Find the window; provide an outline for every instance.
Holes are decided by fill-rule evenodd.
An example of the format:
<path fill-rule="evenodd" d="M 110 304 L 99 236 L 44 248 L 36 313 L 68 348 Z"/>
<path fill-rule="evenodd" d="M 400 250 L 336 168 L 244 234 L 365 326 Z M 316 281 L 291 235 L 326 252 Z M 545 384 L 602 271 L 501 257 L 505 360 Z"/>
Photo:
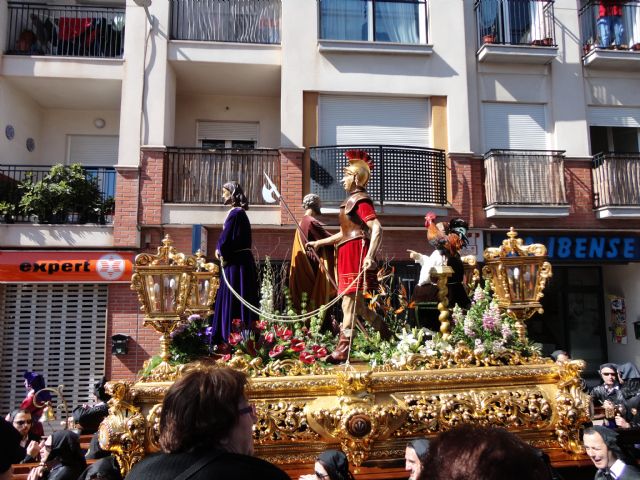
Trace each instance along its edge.
<path fill-rule="evenodd" d="M 640 152 L 640 129 L 631 127 L 616 127 L 590 126 L 591 148 L 591 152 L 593 156 L 599 153 L 636 153 Z"/>
<path fill-rule="evenodd" d="M 233 140 L 212 140 L 206 139 L 201 141 L 202 148 L 209 149 L 223 149 L 228 148 L 242 150 L 248 150 L 255 149 L 256 147 L 255 141 Z"/>
<path fill-rule="evenodd" d="M 483 43 L 529 44 L 536 45 L 551 45 L 553 41 L 553 23 L 552 2 L 547 0 L 478 0 L 476 7 L 478 25 L 480 38 L 486 38 Z"/>
<path fill-rule="evenodd" d="M 239 149 L 255 149 L 258 143 L 258 122 L 227 122 L 205 121 L 199 121 L 197 124 L 197 145 L 207 149 L 222 149 L 226 148 Z"/>
<path fill-rule="evenodd" d="M 514 103 L 484 103 L 483 108 L 483 123 L 485 135 L 485 150 L 498 149 L 548 150 L 545 117 L 545 105 Z"/>
<path fill-rule="evenodd" d="M 410 44 L 427 44 L 426 25 L 426 0 L 320 0 L 319 4 L 320 12 L 320 38 L 326 40 L 371 41 Z"/>

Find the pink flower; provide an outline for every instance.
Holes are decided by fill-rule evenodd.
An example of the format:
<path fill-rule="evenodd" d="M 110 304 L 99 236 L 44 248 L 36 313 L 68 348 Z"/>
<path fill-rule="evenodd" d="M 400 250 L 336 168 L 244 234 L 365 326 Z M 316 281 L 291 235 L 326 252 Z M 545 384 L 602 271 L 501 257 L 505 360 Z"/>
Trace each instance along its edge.
<path fill-rule="evenodd" d="M 292 330 L 285 327 L 277 327 L 276 330 L 276 335 L 280 338 L 286 341 L 287 340 L 291 339 L 292 335 Z"/>
<path fill-rule="evenodd" d="M 298 339 L 292 339 L 290 344 L 290 348 L 295 352 L 301 352 L 306 349 L 305 348 L 305 343 L 302 341 Z"/>
<path fill-rule="evenodd" d="M 235 346 L 236 345 L 241 341 L 242 341 L 242 336 L 240 333 L 232 332 L 229 337 L 228 343 L 231 345 Z"/>
<path fill-rule="evenodd" d="M 264 330 L 267 328 L 268 324 L 265 320 L 263 320 L 256 322 L 255 325 L 258 330 Z"/>
<path fill-rule="evenodd" d="M 313 354 L 308 352 L 304 351 L 300 352 L 299 360 L 304 363 L 307 364 L 311 364 L 315 362 L 315 358 Z"/>
<path fill-rule="evenodd" d="M 226 354 L 222 356 L 221 361 L 226 362 L 230 360 L 231 358 L 231 354 Z"/>
<path fill-rule="evenodd" d="M 282 355 L 285 349 L 284 345 L 275 345 L 269 352 L 269 357 L 274 359 L 277 358 Z"/>
<path fill-rule="evenodd" d="M 242 324 L 242 320 L 240 319 L 233 319 L 232 321 L 232 325 L 235 327 L 240 327 Z"/>
<path fill-rule="evenodd" d="M 314 346 L 313 348 L 313 352 L 316 358 L 322 358 L 327 357 L 328 353 L 325 347 L 319 346 Z"/>
<path fill-rule="evenodd" d="M 275 340 L 275 335 L 273 332 L 269 332 L 265 334 L 264 338 L 267 343 L 273 343 Z"/>

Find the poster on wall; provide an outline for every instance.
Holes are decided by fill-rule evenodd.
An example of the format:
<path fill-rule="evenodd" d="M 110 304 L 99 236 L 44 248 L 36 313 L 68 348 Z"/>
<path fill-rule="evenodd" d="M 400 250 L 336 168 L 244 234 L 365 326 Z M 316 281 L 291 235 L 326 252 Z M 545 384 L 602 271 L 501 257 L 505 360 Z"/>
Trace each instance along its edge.
<path fill-rule="evenodd" d="M 626 319 L 625 302 L 624 297 L 613 295 L 609 295 L 610 305 L 611 310 L 610 323 L 611 323 L 610 328 L 613 343 L 623 344 L 627 344 L 627 330 Z"/>

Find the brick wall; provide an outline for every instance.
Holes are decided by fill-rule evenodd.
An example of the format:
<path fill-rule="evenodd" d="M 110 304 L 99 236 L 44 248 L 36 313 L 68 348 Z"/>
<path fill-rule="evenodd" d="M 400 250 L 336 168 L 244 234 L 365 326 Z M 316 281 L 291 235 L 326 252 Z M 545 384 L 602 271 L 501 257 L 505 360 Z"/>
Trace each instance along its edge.
<path fill-rule="evenodd" d="M 302 199 L 304 195 L 302 191 L 303 187 L 303 156 L 304 150 L 299 149 L 293 150 L 280 150 L 281 160 L 281 182 L 280 191 L 287 204 L 295 217 L 300 220 L 304 212 L 301 205 Z M 282 224 L 293 224 L 294 222 L 282 204 L 281 206 L 281 220 Z"/>
<path fill-rule="evenodd" d="M 139 172 L 137 168 L 124 168 L 116 166 L 116 196 L 114 222 L 114 247 L 137 247 L 138 235 L 137 225 L 138 213 L 139 187 Z"/>
<path fill-rule="evenodd" d="M 107 327 L 106 377 L 112 379 L 133 379 L 142 367 L 144 361 L 154 354 L 159 353 L 159 335 L 150 327 L 142 327 L 143 316 L 140 310 L 137 295 L 127 284 L 115 284 L 109 286 L 109 295 Z M 128 351 L 126 355 L 111 355 L 111 336 L 115 334 L 129 335 Z"/>
<path fill-rule="evenodd" d="M 140 200 L 139 221 L 141 224 L 158 225 L 162 223 L 162 201 L 164 149 L 150 148 L 143 148 L 142 153 L 140 179 L 141 177 L 140 194 Z"/>

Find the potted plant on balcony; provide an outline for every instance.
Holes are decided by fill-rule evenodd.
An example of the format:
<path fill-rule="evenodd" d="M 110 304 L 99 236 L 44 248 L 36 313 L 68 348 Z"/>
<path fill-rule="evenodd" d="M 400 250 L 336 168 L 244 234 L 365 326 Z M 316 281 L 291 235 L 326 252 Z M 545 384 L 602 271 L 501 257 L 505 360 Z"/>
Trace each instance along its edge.
<path fill-rule="evenodd" d="M 15 218 L 19 213 L 19 208 L 16 204 L 9 201 L 0 201 L 0 215 L 5 223 L 10 224 L 15 222 Z"/>
<path fill-rule="evenodd" d="M 496 26 L 494 23 L 483 37 L 483 44 L 491 44 L 496 43 Z"/>
<path fill-rule="evenodd" d="M 25 215 L 35 215 L 40 223 L 66 223 L 71 212 L 77 214 L 79 223 L 86 223 L 90 221 L 98 221 L 100 211 L 101 197 L 96 178 L 86 176 L 86 172 L 80 164 L 74 164 L 70 166 L 59 164 L 51 167 L 50 172 L 40 180 L 34 183 L 32 173 L 27 174 L 19 187 L 22 192 L 20 205 Z"/>

